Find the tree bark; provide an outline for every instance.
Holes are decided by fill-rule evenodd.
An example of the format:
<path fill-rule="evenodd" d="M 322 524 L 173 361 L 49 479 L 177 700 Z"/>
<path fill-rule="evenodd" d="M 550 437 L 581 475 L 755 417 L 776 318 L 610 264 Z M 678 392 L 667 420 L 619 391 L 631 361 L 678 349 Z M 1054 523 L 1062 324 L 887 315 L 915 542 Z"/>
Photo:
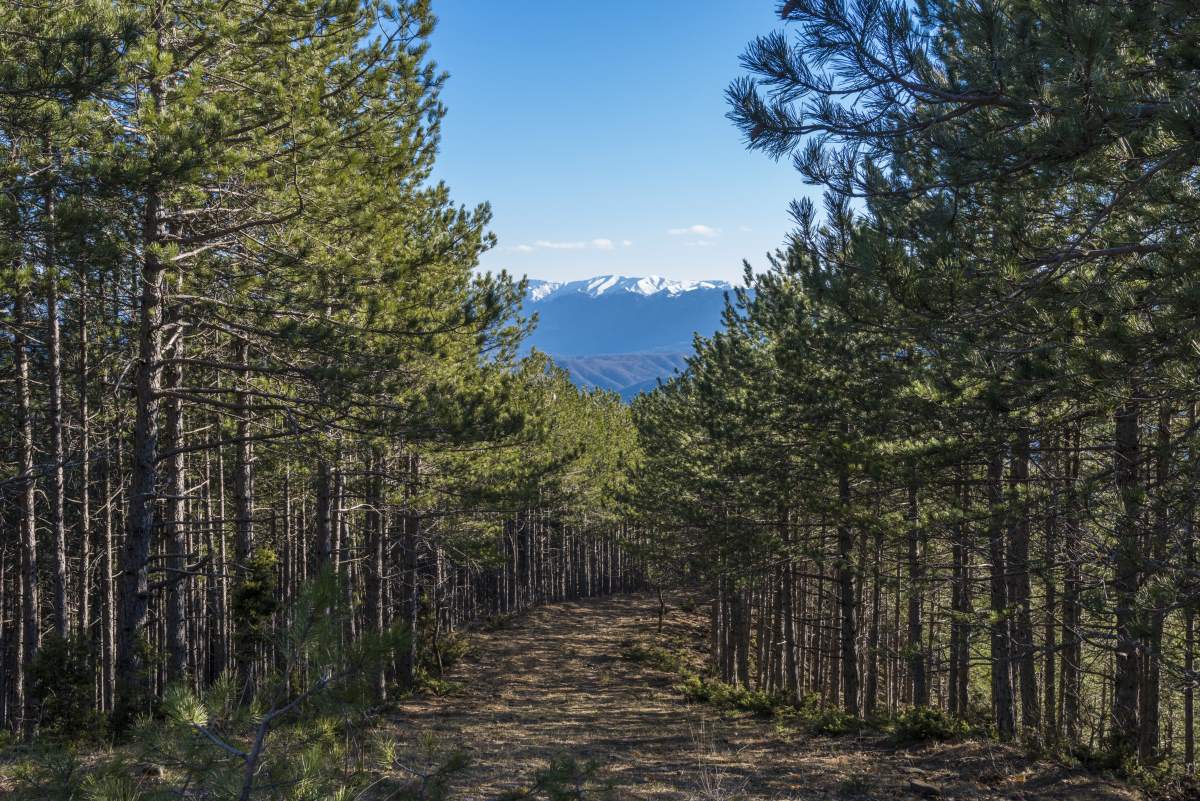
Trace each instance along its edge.
<path fill-rule="evenodd" d="M 909 671 L 912 684 L 912 702 L 914 706 L 927 707 L 930 699 L 925 666 L 923 624 L 924 580 L 924 566 L 921 548 L 918 501 L 918 489 L 914 478 L 908 486 L 908 555 L 907 559 L 909 587 L 908 608 L 908 641 L 907 646 Z"/>
<path fill-rule="evenodd" d="M 1138 699 L 1142 646 L 1139 635 L 1140 617 L 1137 612 L 1136 601 L 1140 575 L 1139 564 L 1140 537 L 1138 528 L 1141 511 L 1141 488 L 1138 476 L 1139 444 L 1139 411 L 1135 389 L 1114 415 L 1114 477 L 1122 509 L 1117 521 L 1114 549 L 1113 583 L 1116 606 L 1115 674 L 1112 703 L 1112 724 L 1110 736 L 1113 746 L 1121 753 L 1136 754 L 1140 738 L 1140 720 Z"/>
<path fill-rule="evenodd" d="M 384 468 L 382 456 L 373 450 L 368 466 L 366 509 L 365 519 L 368 563 L 365 577 L 367 630 L 376 635 L 382 635 L 384 631 L 384 606 L 382 594 L 385 574 L 382 510 L 382 475 Z M 386 675 L 381 661 L 372 671 L 373 687 L 377 702 L 386 701 Z"/>
<path fill-rule="evenodd" d="M 147 568 L 155 530 L 158 466 L 159 417 L 163 350 L 162 330 L 163 268 L 159 248 L 164 240 L 160 187 L 152 185 L 146 190 L 142 218 L 142 252 L 137 328 L 138 356 L 134 366 L 135 401 L 136 405 L 131 473 L 131 484 L 124 545 L 122 549 L 116 676 L 117 696 L 113 722 L 118 730 L 125 729 L 147 700 L 148 681 L 144 651 L 149 590 Z M 163 111 L 163 85 L 155 76 L 149 81 L 150 102 L 157 114 Z M 155 47 L 160 53 L 165 45 L 162 14 L 155 14 Z"/>
<path fill-rule="evenodd" d="M 25 332 L 27 297 L 23 288 L 14 298 L 14 332 L 13 345 L 18 398 L 17 421 L 20 434 L 21 465 L 20 514 L 21 604 L 20 656 L 16 673 L 17 697 L 21 705 L 22 731 L 27 738 L 33 735 L 36 723 L 37 701 L 34 690 L 26 679 L 26 672 L 36 659 L 40 644 L 40 608 L 36 521 L 34 446 L 28 346 L 28 340 Z"/>
<path fill-rule="evenodd" d="M 185 627 L 186 607 L 185 587 L 181 577 L 186 565 L 187 543 L 183 515 L 186 486 L 184 455 L 182 451 L 184 440 L 183 402 L 178 396 L 170 396 L 165 400 L 163 435 L 165 449 L 171 454 L 165 458 L 165 502 L 164 523 L 168 552 L 166 556 L 167 576 L 171 582 L 166 595 L 167 682 L 180 682 L 186 676 L 187 640 Z M 166 389 L 177 389 L 182 386 L 183 369 L 179 360 L 183 354 L 183 340 L 177 308 L 171 308 L 164 313 L 166 328 L 171 338 L 167 351 L 172 363 L 162 374 Z"/>
<path fill-rule="evenodd" d="M 1079 595 L 1081 586 L 1079 501 L 1077 495 L 1077 483 L 1081 466 L 1080 447 L 1081 432 L 1077 427 L 1071 435 L 1067 469 L 1063 550 L 1065 563 L 1062 608 L 1062 658 L 1061 662 L 1063 707 L 1062 722 L 1064 733 L 1069 743 L 1078 743 L 1080 738 L 1080 726 L 1082 643 L 1080 628 L 1081 612 Z"/>
<path fill-rule="evenodd" d="M 989 510 L 990 604 L 992 619 L 990 629 L 991 651 L 991 680 L 993 709 L 999 737 L 1003 740 L 1011 740 L 1015 734 L 1015 727 L 1009 651 L 1009 616 L 1005 567 L 1004 521 L 1002 511 L 1002 456 L 998 452 L 989 459 L 987 483 Z"/>
<path fill-rule="evenodd" d="M 65 514 L 64 438 L 63 433 L 61 331 L 58 275 L 53 231 L 55 210 L 53 194 L 48 189 L 45 193 L 45 279 L 47 287 L 46 301 L 48 409 L 52 462 L 50 496 L 50 522 L 52 545 L 51 560 L 54 633 L 59 639 L 66 639 L 68 632 L 68 586 Z"/>
<path fill-rule="evenodd" d="M 1027 499 L 1029 460 L 1029 441 L 1027 432 L 1023 429 L 1013 443 L 1009 487 L 1009 538 L 1007 558 L 1008 603 L 1014 612 L 1010 630 L 1013 644 L 1013 655 L 1020 689 L 1022 730 L 1035 733 L 1040 727 L 1039 701 L 1037 693 L 1030 594 L 1029 553 L 1030 525 Z"/>
<path fill-rule="evenodd" d="M 80 606 L 79 620 L 81 638 L 86 640 L 92 637 L 92 605 L 90 577 L 92 573 L 93 547 L 91 492 L 92 478 L 91 469 L 94 456 L 91 451 L 91 425 L 88 394 L 89 388 L 88 281 L 86 269 L 81 269 L 79 277 L 80 286 L 78 301 L 78 330 L 79 344 L 77 386 L 78 420 L 80 439 L 79 537 L 81 552 L 80 574 L 82 578 L 79 594 Z"/>
<path fill-rule="evenodd" d="M 856 642 L 858 622 L 856 579 L 853 558 L 854 535 L 848 519 L 851 503 L 851 491 L 848 470 L 844 466 L 839 477 L 839 499 L 842 518 L 838 527 L 838 556 L 837 573 L 840 614 L 840 648 L 843 707 L 847 713 L 856 716 L 860 714 L 859 703 L 859 683 L 857 646 Z"/>
<path fill-rule="evenodd" d="M 250 420 L 251 410 L 246 385 L 248 378 L 248 344 L 243 338 L 236 342 L 236 362 L 239 367 L 235 403 L 237 409 L 234 478 L 233 484 L 235 524 L 234 553 L 237 587 L 242 590 L 247 579 L 248 569 L 254 546 L 253 505 L 252 445 L 250 439 Z M 235 631 L 234 637 L 235 667 L 239 684 L 246 699 L 252 697 L 253 675 L 256 633 L 253 628 L 256 618 L 251 610 L 243 610 L 242 618 L 234 621 Z"/>

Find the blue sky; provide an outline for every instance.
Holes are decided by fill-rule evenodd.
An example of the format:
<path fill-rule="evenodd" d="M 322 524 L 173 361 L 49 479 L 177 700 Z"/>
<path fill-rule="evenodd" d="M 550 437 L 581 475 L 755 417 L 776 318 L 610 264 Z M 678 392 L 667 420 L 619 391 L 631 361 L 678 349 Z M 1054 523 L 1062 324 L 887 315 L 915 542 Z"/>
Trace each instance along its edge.
<path fill-rule="evenodd" d="M 725 117 L 724 89 L 739 73 L 738 57 L 752 37 L 776 28 L 775 0 L 502 0 L 441 0 L 433 5 L 440 22 L 432 40 L 432 58 L 451 76 L 442 97 L 448 108 L 436 177 L 447 181 L 458 203 L 491 202 L 499 247 L 484 256 L 481 267 L 551 280 L 571 280 L 600 274 L 661 275 L 676 279 L 740 279 L 743 258 L 762 268 L 766 252 L 778 246 L 789 228 L 787 203 L 809 191 L 789 165 L 746 150 L 738 132 Z"/>

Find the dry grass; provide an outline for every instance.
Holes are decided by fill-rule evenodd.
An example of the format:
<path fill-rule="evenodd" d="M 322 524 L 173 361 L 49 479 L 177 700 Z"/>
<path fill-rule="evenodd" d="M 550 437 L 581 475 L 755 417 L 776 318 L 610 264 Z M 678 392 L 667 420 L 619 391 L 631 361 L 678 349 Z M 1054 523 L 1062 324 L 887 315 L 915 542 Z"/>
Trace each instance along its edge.
<path fill-rule="evenodd" d="M 431 734 L 446 745 L 464 747 L 473 759 L 457 797 L 481 800 L 518 785 L 563 751 L 602 765 L 601 776 L 614 782 L 616 798 L 682 801 L 736 801 L 918 798 L 909 780 L 928 782 L 942 789 L 941 798 L 998 801 L 1132 801 L 1139 796 L 1122 786 L 1049 763 L 1031 763 L 1015 749 L 990 743 L 968 742 L 897 750 L 876 734 L 831 739 L 798 735 L 748 715 L 686 704 L 673 688 L 675 677 L 620 658 L 623 643 L 675 640 L 703 643 L 704 619 L 674 611 L 662 636 L 655 633 L 656 603 L 652 598 L 624 596 L 541 608 L 499 630 L 475 634 L 471 652 L 451 678 L 463 688 L 449 697 L 417 699 L 402 704 L 390 726 L 401 742 L 413 742 Z"/>

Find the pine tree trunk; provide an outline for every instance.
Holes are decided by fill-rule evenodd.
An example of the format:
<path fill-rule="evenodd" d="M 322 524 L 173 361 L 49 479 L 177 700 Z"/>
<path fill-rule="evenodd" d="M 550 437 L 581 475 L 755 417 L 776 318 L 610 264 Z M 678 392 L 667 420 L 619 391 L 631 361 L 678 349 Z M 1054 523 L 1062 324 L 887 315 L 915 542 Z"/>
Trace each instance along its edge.
<path fill-rule="evenodd" d="M 114 514 L 113 502 L 114 490 L 112 485 L 113 473 L 112 460 L 114 447 L 111 437 L 105 439 L 105 456 L 102 464 L 103 474 L 102 484 L 104 503 L 101 586 L 102 612 L 102 659 L 103 709 L 109 713 L 115 708 L 115 655 L 116 651 L 115 630 L 117 617 L 115 583 Z"/>
<path fill-rule="evenodd" d="M 165 399 L 163 434 L 164 450 L 170 454 L 164 458 L 166 500 L 164 520 L 168 552 L 166 562 L 170 584 L 166 597 L 166 641 L 167 659 L 166 674 L 168 683 L 181 681 L 186 674 L 187 634 L 185 629 L 186 601 L 182 572 L 186 567 L 187 544 L 183 516 L 183 497 L 186 491 L 186 482 L 183 449 L 184 441 L 183 403 L 181 397 L 168 395 Z M 180 360 L 183 355 L 183 339 L 177 309 L 173 307 L 165 312 L 166 328 L 171 338 L 167 354 L 171 362 L 163 371 L 164 391 L 179 391 L 183 381 L 183 369 Z"/>
<path fill-rule="evenodd" d="M 1195 753 L 1194 700 L 1197 679 L 1195 675 L 1195 619 L 1197 603 L 1197 593 L 1194 588 L 1184 606 L 1184 673 L 1189 677 L 1184 684 L 1184 767 L 1188 775 L 1195 775 Z M 1189 575 L 1186 580 L 1189 587 L 1197 587 L 1195 536 L 1196 493 L 1194 480 L 1188 486 L 1186 498 L 1184 524 L 1185 559 Z M 1188 408 L 1188 432 L 1196 431 L 1196 406 L 1192 402 Z"/>
<path fill-rule="evenodd" d="M 1160 656 L 1162 650 L 1166 611 L 1159 601 L 1148 613 L 1147 637 L 1148 641 L 1144 653 L 1140 704 L 1139 759 L 1148 764 L 1156 757 L 1159 748 L 1161 683 Z M 1155 463 L 1155 517 L 1149 551 L 1149 555 L 1155 564 L 1165 566 L 1170 530 L 1169 509 L 1170 505 L 1169 492 L 1171 445 L 1171 422 L 1174 410 L 1164 402 L 1159 409 Z"/>
<path fill-rule="evenodd" d="M 840 638 L 841 682 L 844 708 L 847 713 L 856 717 L 859 713 L 859 687 L 858 658 L 856 642 L 858 624 L 857 595 L 853 550 L 854 542 L 853 531 L 847 518 L 850 514 L 851 492 L 848 472 L 844 467 L 839 477 L 839 500 L 843 518 L 838 527 L 838 556 L 837 573 L 840 614 Z"/>
<path fill-rule="evenodd" d="M 382 475 L 384 468 L 382 457 L 373 451 L 368 468 L 366 510 L 365 518 L 368 565 L 366 572 L 365 598 L 367 630 L 377 635 L 382 635 L 384 628 L 384 605 L 382 595 L 385 574 L 382 511 Z M 372 670 L 373 689 L 378 702 L 386 701 L 386 678 L 382 662 Z"/>
<path fill-rule="evenodd" d="M 412 687 L 418 660 L 418 645 L 419 595 L 420 591 L 418 554 L 420 518 L 416 508 L 416 495 L 420 469 L 418 458 L 414 453 L 407 457 L 405 496 L 405 507 L 403 515 L 403 552 L 404 556 L 403 571 L 405 592 L 404 615 L 407 632 L 407 647 L 403 649 L 400 662 L 400 678 L 404 687 Z"/>
<path fill-rule="evenodd" d="M 961 674 L 960 669 L 959 655 L 963 633 L 962 599 L 965 589 L 963 560 L 965 552 L 963 540 L 964 522 L 960 519 L 954 522 L 951 548 L 952 552 L 951 618 L 949 643 L 948 708 L 952 715 L 961 715 L 965 710 L 959 705 L 959 686 L 966 683 L 966 677 Z M 961 497 L 964 491 L 963 482 L 959 481 L 955 486 L 955 497 Z"/>
<path fill-rule="evenodd" d="M 871 619 L 868 641 L 866 680 L 864 703 L 864 716 L 869 719 L 875 715 L 878 695 L 881 615 L 883 610 L 882 585 L 882 569 L 883 535 L 881 531 L 876 531 L 874 539 L 874 552 L 872 560 L 872 586 Z"/>
<path fill-rule="evenodd" d="M 1081 654 L 1082 643 L 1080 629 L 1081 613 L 1079 594 L 1081 581 L 1079 513 L 1077 491 L 1077 482 L 1081 465 L 1080 445 L 1081 433 L 1078 428 L 1071 435 L 1067 469 L 1065 509 L 1064 544 L 1065 569 L 1062 608 L 1062 688 L 1063 704 L 1062 725 L 1068 743 L 1079 743 L 1081 734 L 1080 724 Z"/>
<path fill-rule="evenodd" d="M 784 682 L 789 698 L 793 700 L 799 700 L 800 686 L 796 629 L 794 589 L 794 566 L 789 556 L 782 568 L 781 604 L 783 616 L 784 660 Z M 790 543 L 790 534 L 785 516 L 784 524 L 784 543 Z"/>
<path fill-rule="evenodd" d="M 960 579 L 959 613 L 961 621 L 958 651 L 952 657 L 958 665 L 959 681 L 957 691 L 956 706 L 961 714 L 966 714 L 969 710 L 971 644 L 973 637 L 973 626 L 970 621 L 973 615 L 974 607 L 971 593 L 972 583 L 972 551 L 969 544 L 967 527 L 964 522 L 955 529 L 959 539 L 960 566 L 961 570 Z M 964 520 L 971 514 L 970 482 L 964 482 L 961 488 L 961 514 Z"/>
<path fill-rule="evenodd" d="M 1006 568 L 1009 582 L 1008 603 L 1016 612 L 1010 628 L 1013 644 L 1013 654 L 1020 691 L 1022 728 L 1027 732 L 1036 732 L 1040 727 L 1039 702 L 1037 693 L 1031 607 L 1031 585 L 1029 571 L 1029 542 L 1030 536 L 1029 513 L 1026 497 L 1029 465 L 1029 442 L 1027 433 L 1023 429 L 1013 445 L 1010 467 L 1009 538 Z"/>
<path fill-rule="evenodd" d="M 135 414 L 129 507 L 126 523 L 126 535 L 122 552 L 116 668 L 117 692 L 114 714 L 116 729 L 123 730 L 144 707 L 148 686 L 144 654 L 149 591 L 147 569 L 155 528 L 158 471 L 157 467 L 162 359 L 162 293 L 163 269 L 158 248 L 163 241 L 160 194 L 157 187 L 151 187 L 145 196 L 142 219 L 142 241 L 141 284 L 137 323 L 138 357 L 134 366 Z M 151 103 L 157 114 L 163 111 L 163 87 L 157 78 L 150 82 Z M 163 48 L 162 17 L 156 14 L 156 47 L 161 52 Z"/>
<path fill-rule="evenodd" d="M 908 664 L 912 687 L 912 702 L 914 706 L 924 707 L 929 705 L 929 694 L 923 650 L 924 641 L 922 616 L 924 581 L 924 567 L 923 556 L 920 551 L 920 533 L 917 486 L 914 479 L 908 486 L 908 554 L 907 559 L 909 587 L 908 612 Z"/>
<path fill-rule="evenodd" d="M 1043 623 L 1044 651 L 1042 677 L 1044 682 L 1043 693 L 1043 719 L 1044 731 L 1050 740 L 1058 739 L 1058 730 L 1055 701 L 1056 697 L 1055 680 L 1057 671 L 1056 660 L 1056 625 L 1057 587 L 1053 568 L 1057 561 L 1057 542 L 1058 508 L 1050 508 L 1045 513 L 1045 526 L 1042 574 L 1044 586 L 1044 618 Z M 1052 507 L 1058 502 L 1058 492 L 1050 492 L 1050 502 Z M 1057 469 L 1057 460 L 1051 469 Z"/>
<path fill-rule="evenodd" d="M 1140 738 L 1140 721 L 1138 697 L 1142 651 L 1139 635 L 1140 617 L 1137 612 L 1136 599 L 1139 583 L 1140 538 L 1138 519 L 1141 513 L 1140 486 L 1138 475 L 1139 445 L 1139 413 L 1135 390 L 1114 415 L 1114 476 L 1122 507 L 1117 521 L 1114 554 L 1113 583 L 1116 606 L 1116 648 L 1112 711 L 1111 742 L 1118 752 L 1136 755 Z"/>
<path fill-rule="evenodd" d="M 94 636 L 92 629 L 92 586 L 90 580 L 93 571 L 92 538 L 92 509 L 91 504 L 92 478 L 91 469 L 94 456 L 91 451 L 91 425 L 88 396 L 89 365 L 88 306 L 88 284 L 86 270 L 80 270 L 80 286 L 78 300 L 78 332 L 79 342 L 77 388 L 80 466 L 79 511 L 79 537 L 81 553 L 80 573 L 81 577 L 79 596 L 80 610 L 79 616 L 81 640 L 87 641 Z"/>
<path fill-rule="evenodd" d="M 236 359 L 241 371 L 234 400 L 237 410 L 235 460 L 233 483 L 235 524 L 235 572 L 238 590 L 243 588 L 248 576 L 248 569 L 254 545 L 252 452 L 250 426 L 251 407 L 246 387 L 248 379 L 248 343 L 240 338 L 236 345 Z M 235 655 L 235 667 L 239 684 L 247 700 L 253 696 L 253 671 L 256 641 L 255 623 L 257 618 L 252 610 L 243 610 L 243 618 L 235 621 L 234 645 Z"/>
<path fill-rule="evenodd" d="M 17 423 L 20 434 L 21 465 L 20 514 L 21 590 L 21 629 L 19 633 L 20 655 L 16 674 L 17 698 L 21 707 L 22 731 L 26 737 L 32 736 L 36 723 L 37 700 L 25 674 L 36 658 L 40 643 L 40 607 L 36 523 L 34 448 L 28 343 L 25 327 L 28 323 L 26 317 L 27 298 L 24 290 L 19 290 L 14 300 L 13 346 L 18 398 Z"/>
<path fill-rule="evenodd" d="M 48 190 L 45 194 L 46 217 L 45 264 L 46 296 L 48 409 L 52 462 L 50 496 L 50 523 L 52 543 L 52 573 L 54 634 L 61 639 L 66 639 L 68 631 L 68 611 L 67 607 L 68 587 L 65 513 L 64 442 L 63 432 L 61 330 L 57 266 L 53 231 L 54 219 L 54 198 Z"/>
<path fill-rule="evenodd" d="M 993 709 L 999 737 L 1003 740 L 1011 740 L 1015 734 L 1015 722 L 1013 716 L 1013 695 L 1010 668 L 1008 604 L 1005 559 L 1004 526 L 1002 511 L 1002 457 L 998 452 L 989 459 L 987 484 L 990 519 L 988 524 L 990 565 L 991 651 L 991 680 Z"/>

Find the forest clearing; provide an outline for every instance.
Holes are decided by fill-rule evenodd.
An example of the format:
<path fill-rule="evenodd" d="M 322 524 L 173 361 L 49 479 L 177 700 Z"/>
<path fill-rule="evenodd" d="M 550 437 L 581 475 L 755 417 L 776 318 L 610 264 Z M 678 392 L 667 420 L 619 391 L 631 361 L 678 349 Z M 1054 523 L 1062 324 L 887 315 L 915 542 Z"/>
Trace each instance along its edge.
<path fill-rule="evenodd" d="M 419 779 L 463 758 L 440 791 L 463 801 L 495 801 L 529 789 L 538 774 L 563 757 L 580 766 L 562 798 L 688 801 L 864 801 L 933 798 L 964 801 L 1142 801 L 1144 795 L 1122 783 L 1055 760 L 1030 758 L 1019 746 L 999 744 L 985 737 L 956 738 L 953 742 L 898 743 L 893 735 L 873 729 L 833 736 L 810 732 L 808 722 L 690 701 L 681 691 L 679 673 L 637 659 L 638 650 L 668 646 L 683 662 L 702 664 L 706 621 L 686 595 L 672 594 L 662 628 L 658 627 L 659 599 L 649 593 L 558 603 L 469 630 L 463 654 L 436 692 L 422 692 L 376 713 L 359 726 L 395 743 L 394 764 L 373 774 L 374 785 L 387 791 L 378 797 L 419 798 Z M 150 794 L 164 776 L 143 768 L 137 785 Z"/>
<path fill-rule="evenodd" d="M 1049 761 L 1030 761 L 1019 748 L 978 740 L 899 747 L 887 735 L 874 731 L 833 737 L 808 734 L 801 722 L 776 721 L 748 712 L 689 702 L 677 688 L 680 676 L 629 659 L 631 644 L 669 643 L 701 662 L 706 621 L 682 598 L 674 596 L 662 632 L 657 629 L 658 600 L 647 594 L 568 603 L 534 610 L 501 629 L 472 636 L 472 646 L 462 665 L 448 676 L 458 688 L 446 696 L 399 704 L 394 723 L 409 744 L 430 733 L 442 743 L 464 743 L 472 763 L 460 778 L 462 799 L 489 799 L 512 787 L 513 776 L 529 776 L 562 752 L 598 764 L 597 783 L 610 782 L 615 799 L 669 799 L 673 801 L 868 799 L 925 798 L 1042 801 L 1135 801 L 1141 794 L 1081 769 L 1068 769 Z"/>

